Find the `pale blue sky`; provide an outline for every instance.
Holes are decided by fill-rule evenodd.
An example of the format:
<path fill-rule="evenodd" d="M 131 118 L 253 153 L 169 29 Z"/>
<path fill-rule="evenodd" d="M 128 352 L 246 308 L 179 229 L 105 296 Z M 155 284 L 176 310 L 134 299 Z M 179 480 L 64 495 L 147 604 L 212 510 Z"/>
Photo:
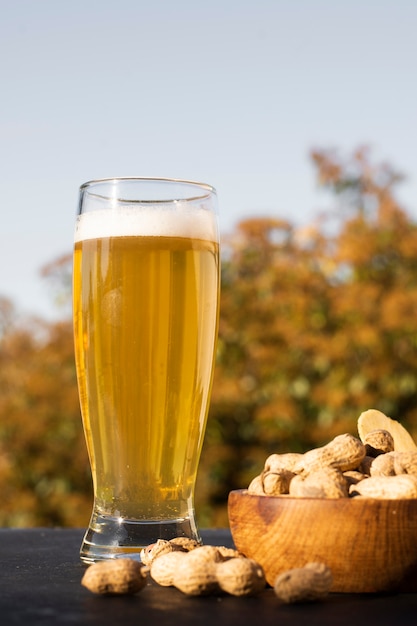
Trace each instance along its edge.
<path fill-rule="evenodd" d="M 0 294 L 11 298 L 20 310 L 50 316 L 54 312 L 46 285 L 39 278 L 40 267 L 62 253 L 71 251 L 79 184 L 92 178 L 124 175 L 180 177 L 208 182 L 218 188 L 222 232 L 229 232 L 240 218 L 257 214 L 274 215 L 302 223 L 310 220 L 329 199 L 317 190 L 308 156 L 312 147 L 335 147 L 346 153 L 363 144 L 371 145 L 376 160 L 387 160 L 408 176 L 399 193 L 404 205 L 417 217 L 417 66 L 417 2 L 413 0 L 150 0 L 0 0 L 0 65 L 1 69 L 0 170 L 2 205 Z"/>

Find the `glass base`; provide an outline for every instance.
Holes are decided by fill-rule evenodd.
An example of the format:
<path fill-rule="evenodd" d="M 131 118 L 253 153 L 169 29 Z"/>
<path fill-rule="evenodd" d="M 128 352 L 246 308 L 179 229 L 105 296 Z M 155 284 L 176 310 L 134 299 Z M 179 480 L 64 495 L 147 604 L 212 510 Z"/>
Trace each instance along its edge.
<path fill-rule="evenodd" d="M 86 532 L 80 550 L 80 558 L 84 563 L 89 564 L 99 561 L 120 558 L 133 558 L 139 560 L 141 550 L 159 539 L 169 540 L 178 537 L 189 537 L 201 543 L 201 541 L 194 518 L 192 517 L 165 520 L 145 521 L 146 522 L 94 513 Z"/>

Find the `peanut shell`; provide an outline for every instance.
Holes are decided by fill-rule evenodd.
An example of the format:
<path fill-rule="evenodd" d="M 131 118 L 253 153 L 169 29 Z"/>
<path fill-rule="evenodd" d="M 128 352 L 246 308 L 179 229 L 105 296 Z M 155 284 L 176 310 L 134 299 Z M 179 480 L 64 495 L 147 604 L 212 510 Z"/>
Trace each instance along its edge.
<path fill-rule="evenodd" d="M 88 567 L 81 581 L 82 585 L 95 594 L 108 595 L 134 595 L 146 586 L 148 568 L 141 563 L 132 559 L 122 558 L 113 560 L 97 562 Z"/>

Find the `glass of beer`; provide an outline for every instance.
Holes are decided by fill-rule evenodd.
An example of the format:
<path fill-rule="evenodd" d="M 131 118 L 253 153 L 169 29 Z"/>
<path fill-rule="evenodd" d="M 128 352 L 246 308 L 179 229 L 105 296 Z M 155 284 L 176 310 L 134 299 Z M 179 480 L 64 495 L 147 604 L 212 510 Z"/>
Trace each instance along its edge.
<path fill-rule="evenodd" d="M 219 241 L 216 191 L 206 184 L 170 179 L 117 178 L 92 181 L 81 186 L 79 208 L 75 230 L 73 302 L 76 363 L 81 411 L 93 482 L 94 502 L 90 523 L 81 546 L 80 557 L 85 563 L 126 556 L 139 559 L 141 549 L 158 540 L 182 536 L 200 540 L 194 509 L 194 489 L 207 418 L 213 375 L 219 311 Z"/>

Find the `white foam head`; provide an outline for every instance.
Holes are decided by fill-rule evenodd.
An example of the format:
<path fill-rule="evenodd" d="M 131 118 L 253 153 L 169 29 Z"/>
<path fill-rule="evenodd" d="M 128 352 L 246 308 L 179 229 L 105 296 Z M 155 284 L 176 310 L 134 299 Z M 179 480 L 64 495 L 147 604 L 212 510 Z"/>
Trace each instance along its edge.
<path fill-rule="evenodd" d="M 175 202 L 175 208 L 162 208 L 158 205 L 144 206 L 116 206 L 112 208 L 89 211 L 78 216 L 75 229 L 75 242 L 91 239 L 112 237 L 131 236 L 156 236 L 193 238 L 211 241 L 218 241 L 218 232 L 216 214 L 205 208 L 195 208 L 191 209 L 184 202 Z"/>

